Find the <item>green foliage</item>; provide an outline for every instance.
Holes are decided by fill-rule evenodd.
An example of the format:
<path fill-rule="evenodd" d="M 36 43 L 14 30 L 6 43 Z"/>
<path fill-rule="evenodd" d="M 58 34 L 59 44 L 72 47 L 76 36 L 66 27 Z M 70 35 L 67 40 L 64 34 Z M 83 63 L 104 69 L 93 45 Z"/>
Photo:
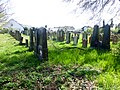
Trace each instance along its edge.
<path fill-rule="evenodd" d="M 49 54 L 49 60 L 42 63 L 34 56 L 33 52 L 29 52 L 27 47 L 26 49 L 25 46 L 18 46 L 19 42 L 17 41 L 9 35 L 7 34 L 0 34 L 0 88 L 1 90 L 5 90 L 16 89 L 14 90 L 21 89 L 28 89 L 26 90 L 33 89 L 37 89 L 35 90 L 44 89 L 48 89 L 55 90 L 59 89 L 64 90 L 69 90 L 73 88 L 86 90 L 87 85 L 91 85 L 92 89 L 99 90 L 119 90 L 120 88 L 120 60 L 119 62 L 120 54 L 120 44 L 116 45 L 111 45 L 112 48 L 111 51 L 106 51 L 87 48 L 81 48 L 81 44 L 79 41 L 79 45 L 74 47 L 72 44 L 65 44 L 65 42 L 54 42 L 54 47 L 48 40 L 48 47 L 49 51 L 48 56 Z"/>

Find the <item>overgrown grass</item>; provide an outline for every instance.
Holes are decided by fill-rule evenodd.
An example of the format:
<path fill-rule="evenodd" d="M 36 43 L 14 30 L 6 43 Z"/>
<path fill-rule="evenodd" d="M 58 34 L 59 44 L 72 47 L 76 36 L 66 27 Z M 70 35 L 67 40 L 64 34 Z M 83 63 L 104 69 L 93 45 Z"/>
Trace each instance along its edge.
<path fill-rule="evenodd" d="M 86 90 L 90 90 L 90 88 L 97 90 L 120 90 L 120 44 L 115 45 L 111 45 L 112 48 L 111 51 L 106 51 L 87 48 L 82 48 L 81 41 L 79 41 L 79 45 L 75 46 L 72 45 L 72 41 L 70 44 L 65 44 L 65 42 L 62 42 L 48 41 L 48 47 L 49 51 L 48 56 L 49 56 L 49 60 L 44 62 L 40 62 L 34 55 L 33 52 L 29 52 L 28 50 L 29 49 L 24 46 L 18 46 L 19 42 L 17 41 L 9 35 L 7 34 L 0 34 L 0 89 L 3 90 L 8 90 L 12 89 L 16 90 L 20 89 L 24 89 L 28 90 L 33 89 L 37 90 L 41 89 L 50 90 L 59 90 L 57 89 L 64 90 L 69 90 L 73 88 L 79 90 L 81 89 Z"/>

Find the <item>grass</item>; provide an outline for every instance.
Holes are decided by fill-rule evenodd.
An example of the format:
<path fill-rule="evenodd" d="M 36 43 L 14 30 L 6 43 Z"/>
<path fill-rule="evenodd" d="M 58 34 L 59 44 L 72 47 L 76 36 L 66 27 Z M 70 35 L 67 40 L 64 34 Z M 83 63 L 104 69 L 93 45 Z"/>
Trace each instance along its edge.
<path fill-rule="evenodd" d="M 0 34 L 0 90 L 9 90 L 11 89 L 16 90 L 20 89 L 24 90 L 33 90 L 33 89 L 37 90 L 41 89 L 50 90 L 71 90 L 72 88 L 76 90 L 81 90 L 79 89 L 86 90 L 90 90 L 90 88 L 94 89 L 95 90 L 120 90 L 120 44 L 114 45 L 111 44 L 111 51 L 106 51 L 87 48 L 81 48 L 81 41 L 79 41 L 79 45 L 75 46 L 72 45 L 73 41 L 69 44 L 65 44 L 65 42 L 62 42 L 48 41 L 48 46 L 49 52 L 48 57 L 49 55 L 49 60 L 47 61 L 41 62 L 34 56 L 33 52 L 29 52 L 28 50 L 29 49 L 24 46 L 20 46 L 18 40 L 17 42 L 14 38 L 7 34 Z"/>

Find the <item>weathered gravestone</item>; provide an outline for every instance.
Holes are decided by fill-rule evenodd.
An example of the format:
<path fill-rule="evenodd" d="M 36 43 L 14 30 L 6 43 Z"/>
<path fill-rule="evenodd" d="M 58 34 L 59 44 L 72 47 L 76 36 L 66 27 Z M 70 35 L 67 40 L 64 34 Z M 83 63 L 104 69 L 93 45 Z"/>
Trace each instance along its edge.
<path fill-rule="evenodd" d="M 87 45 L 88 39 L 87 41 L 88 37 L 88 36 L 86 32 L 85 31 L 82 35 L 82 47 L 86 48 L 87 46 Z"/>
<path fill-rule="evenodd" d="M 73 44 L 76 45 L 77 45 L 78 41 L 78 37 L 75 32 L 74 37 L 74 39 Z"/>
<path fill-rule="evenodd" d="M 68 30 L 66 33 L 66 43 L 69 44 L 70 42 L 70 32 Z"/>
<path fill-rule="evenodd" d="M 61 42 L 64 41 L 64 32 L 61 28 L 61 30 L 58 30 L 57 33 L 57 41 Z"/>
<path fill-rule="evenodd" d="M 48 60 L 48 53 L 47 42 L 47 38 L 46 29 L 43 27 L 40 28 L 35 30 L 35 36 L 34 49 L 34 54 L 41 60 Z"/>
<path fill-rule="evenodd" d="M 34 50 L 34 46 L 33 39 L 33 33 L 35 29 L 33 26 L 31 29 L 30 27 L 30 44 L 29 49 L 30 51 Z"/>
<path fill-rule="evenodd" d="M 99 42 L 99 36 L 98 38 L 99 32 L 99 27 L 100 26 L 96 25 L 94 27 L 93 33 L 91 39 L 91 43 L 90 47 L 96 48 L 97 46 L 98 48 Z"/>
<path fill-rule="evenodd" d="M 106 24 L 104 28 L 103 26 L 103 32 L 104 32 L 103 36 L 102 45 L 102 49 L 106 49 L 109 50 L 110 48 L 110 25 L 107 24 L 107 26 Z"/>

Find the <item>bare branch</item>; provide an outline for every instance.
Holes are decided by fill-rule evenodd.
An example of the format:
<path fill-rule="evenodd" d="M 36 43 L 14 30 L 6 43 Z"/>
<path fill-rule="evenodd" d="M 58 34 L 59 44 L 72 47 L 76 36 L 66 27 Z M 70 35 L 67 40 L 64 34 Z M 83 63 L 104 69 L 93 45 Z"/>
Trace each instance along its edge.
<path fill-rule="evenodd" d="M 114 14 L 115 14 L 114 17 L 120 15 L 120 0 L 78 0 L 78 2 L 76 3 L 76 7 L 79 7 L 75 9 L 78 9 L 73 11 L 76 11 L 80 9 L 82 10 L 82 14 L 83 13 L 87 11 L 91 11 L 93 14 L 93 16 L 89 19 L 91 20 L 95 18 L 99 18 L 100 19 L 99 17 L 101 16 L 103 12 Z M 66 2 L 77 1 L 77 0 L 63 0 Z"/>
<path fill-rule="evenodd" d="M 0 25 L 7 20 L 10 15 L 7 13 L 7 8 L 9 1 L 10 0 L 0 0 Z"/>

